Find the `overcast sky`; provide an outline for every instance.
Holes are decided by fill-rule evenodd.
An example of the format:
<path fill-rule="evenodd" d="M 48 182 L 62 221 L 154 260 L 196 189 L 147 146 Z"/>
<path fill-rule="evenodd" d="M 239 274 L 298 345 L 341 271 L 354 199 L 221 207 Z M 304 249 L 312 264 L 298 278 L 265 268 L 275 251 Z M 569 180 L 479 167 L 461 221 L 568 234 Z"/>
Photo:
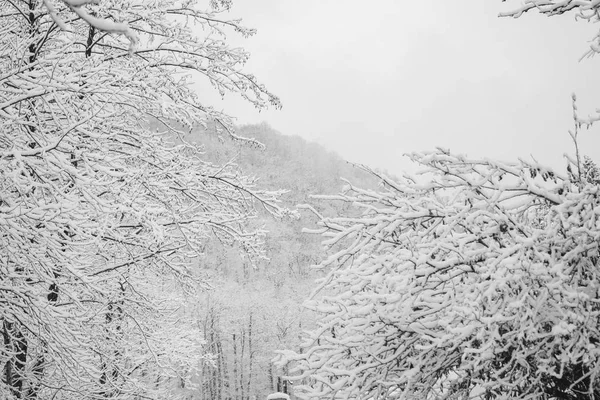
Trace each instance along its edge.
<path fill-rule="evenodd" d="M 446 1 L 348 0 L 240 0 L 235 3 L 230 16 L 242 17 L 246 25 L 258 28 L 257 36 L 238 42 L 253 54 L 247 68 L 283 100 L 283 109 L 259 113 L 232 95 L 214 105 L 237 117 L 239 123 L 267 122 L 283 134 L 296 135 L 321 144 L 347 159 L 399 174 L 406 166 L 401 154 L 440 146 L 474 157 L 490 157 L 509 160 L 532 155 L 540 162 L 564 168 L 563 153 L 573 151 L 567 130 L 572 129 L 571 92 L 577 93 L 579 111 L 586 115 L 600 105 L 600 58 L 579 60 L 588 48 L 588 42 L 597 32 L 599 26 L 575 21 L 573 15 L 551 18 L 532 13 L 516 19 L 497 18 L 498 13 L 518 6 L 521 1 L 479 0 Z M 580 145 L 585 152 L 600 162 L 600 126 L 581 133 Z"/>

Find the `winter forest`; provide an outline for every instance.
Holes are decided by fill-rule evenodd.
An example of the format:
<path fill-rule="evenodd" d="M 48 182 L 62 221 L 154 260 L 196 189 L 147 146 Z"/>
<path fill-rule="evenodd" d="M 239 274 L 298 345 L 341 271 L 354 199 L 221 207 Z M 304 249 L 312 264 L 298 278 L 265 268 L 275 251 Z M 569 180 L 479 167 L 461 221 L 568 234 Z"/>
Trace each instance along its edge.
<path fill-rule="evenodd" d="M 0 400 L 123 400 L 164 399 L 199 400 L 390 399 L 600 399 L 600 168 L 579 144 L 581 135 L 591 135 L 600 114 L 580 114 L 575 93 L 572 97 L 571 147 L 561 169 L 547 167 L 531 159 L 497 160 L 435 147 L 407 155 L 419 172 L 388 171 L 350 163 L 328 149 L 295 136 L 282 135 L 267 125 L 240 125 L 196 90 L 192 82 L 202 80 L 218 94 L 238 96 L 258 109 L 283 107 L 279 97 L 247 68 L 249 53 L 229 40 L 261 34 L 230 15 L 232 0 L 0 0 Z M 523 0 L 498 16 L 526 24 L 531 14 L 572 17 L 572 23 L 600 22 L 600 2 L 589 0 Z M 588 58 L 600 52 L 600 33 L 589 42 Z"/>

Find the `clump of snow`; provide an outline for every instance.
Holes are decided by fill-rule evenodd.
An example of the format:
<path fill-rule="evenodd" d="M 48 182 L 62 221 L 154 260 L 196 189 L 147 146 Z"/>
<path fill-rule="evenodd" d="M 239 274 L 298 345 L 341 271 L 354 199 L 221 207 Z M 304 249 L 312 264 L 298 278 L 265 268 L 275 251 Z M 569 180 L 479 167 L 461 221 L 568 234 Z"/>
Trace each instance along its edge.
<path fill-rule="evenodd" d="M 290 396 L 288 394 L 279 392 L 277 392 L 267 396 L 267 400 L 290 400 Z"/>

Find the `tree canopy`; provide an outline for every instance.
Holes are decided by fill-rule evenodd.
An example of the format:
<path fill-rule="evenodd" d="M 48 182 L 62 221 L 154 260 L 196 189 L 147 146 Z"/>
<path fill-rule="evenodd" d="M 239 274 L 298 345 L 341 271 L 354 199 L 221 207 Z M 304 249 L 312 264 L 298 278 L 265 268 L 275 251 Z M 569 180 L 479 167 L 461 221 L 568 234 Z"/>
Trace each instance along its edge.
<path fill-rule="evenodd" d="M 117 2 L 31 0 L 23 1 L 0 0 L 0 327 L 3 339 L 0 348 L 0 398 L 178 398 L 192 383 L 193 370 L 203 364 L 202 340 L 197 328 L 186 319 L 185 300 L 203 283 L 190 267 L 190 260 L 203 254 L 206 238 L 213 235 L 226 244 L 237 244 L 252 257 L 262 257 L 261 230 L 248 229 L 246 222 L 254 217 L 257 203 L 279 216 L 278 193 L 262 191 L 233 164 L 215 165 L 203 160 L 201 148 L 186 142 L 185 131 L 211 121 L 226 135 L 237 140 L 227 116 L 200 102 L 190 83 L 192 77 L 204 77 L 221 93 L 233 92 L 259 107 L 279 106 L 279 100 L 242 68 L 249 55 L 242 49 L 228 47 L 225 35 L 230 32 L 247 36 L 255 33 L 236 20 L 222 18 L 232 2 L 155 1 Z"/>

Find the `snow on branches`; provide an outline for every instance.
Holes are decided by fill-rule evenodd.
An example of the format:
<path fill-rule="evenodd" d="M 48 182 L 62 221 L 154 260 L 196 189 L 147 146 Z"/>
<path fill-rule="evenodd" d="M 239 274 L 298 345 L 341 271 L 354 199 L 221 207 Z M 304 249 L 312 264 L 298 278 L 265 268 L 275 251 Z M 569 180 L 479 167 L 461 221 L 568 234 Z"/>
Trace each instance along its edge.
<path fill-rule="evenodd" d="M 278 192 L 261 191 L 234 164 L 216 165 L 203 161 L 202 149 L 185 141 L 184 132 L 207 121 L 229 128 L 227 117 L 200 103 L 188 79 L 191 71 L 201 74 L 220 91 L 237 93 L 260 108 L 279 101 L 242 68 L 248 54 L 228 47 L 223 33 L 228 29 L 251 34 L 237 22 L 217 18 L 227 2 L 213 2 L 220 8 L 204 11 L 192 1 L 109 1 L 100 3 L 67 0 L 49 5 L 51 0 L 14 1 L 0 0 L 0 328 L 2 332 L 0 398 L 98 399 L 183 398 L 204 358 L 200 333 L 183 306 L 202 282 L 192 263 L 204 252 L 208 236 L 239 246 L 254 258 L 262 256 L 262 230 L 250 229 L 248 221 L 255 217 L 259 205 L 279 215 Z M 133 54 L 129 56 L 127 36 L 109 34 L 118 31 L 118 22 L 139 37 Z M 57 24 L 68 25 L 69 31 L 59 29 Z"/>
<path fill-rule="evenodd" d="M 153 75 L 170 74 L 173 82 L 178 81 L 181 86 L 190 85 L 185 79 L 187 74 L 194 73 L 207 79 L 221 94 L 236 93 L 259 109 L 270 106 L 281 107 L 280 99 L 272 93 L 251 74 L 242 70 L 250 55 L 242 48 L 231 48 L 225 40 L 231 31 L 248 38 L 257 30 L 243 26 L 241 20 L 223 19 L 222 14 L 231 7 L 231 1 L 211 1 L 210 5 L 197 1 L 182 0 L 166 2 L 160 2 L 145 0 L 100 2 L 95 0 L 44 0 L 29 2 L 29 6 L 18 10 L 36 20 L 40 17 L 43 31 L 62 37 L 65 43 L 71 39 L 74 43 L 64 49 L 68 54 L 83 53 L 88 57 L 93 55 L 104 58 L 106 62 L 131 54 L 136 59 L 133 63 L 151 70 Z M 227 116 L 199 103 L 196 96 L 181 101 L 189 108 L 196 108 L 191 115 L 185 115 L 186 119 L 192 118 L 196 122 L 204 121 L 199 115 L 219 121 L 219 126 L 232 134 L 231 124 Z M 181 93 L 171 93 L 160 101 L 172 102 Z M 148 87 L 160 88 L 161 83 L 146 80 Z M 55 32 L 58 26 L 63 32 Z"/>
<path fill-rule="evenodd" d="M 500 13 L 499 17 L 508 17 L 519 18 L 526 12 L 534 10 L 547 16 L 555 16 L 571 12 L 575 13 L 575 18 L 584 20 L 590 22 L 598 22 L 600 19 L 600 3 L 594 0 L 526 0 L 522 4 L 512 10 Z M 592 41 L 590 45 L 590 50 L 583 56 L 592 56 L 597 53 L 600 53 L 600 31 Z"/>
<path fill-rule="evenodd" d="M 114 33 L 123 35 L 129 39 L 130 43 L 130 52 L 133 52 L 138 41 L 139 40 L 137 34 L 131 29 L 127 23 L 112 21 L 106 18 L 98 18 L 92 15 L 83 7 L 87 4 L 98 4 L 99 0 L 61 0 L 66 5 L 80 18 L 87 23 L 93 28 L 103 32 Z M 57 14 L 54 8 L 49 2 L 48 0 L 43 0 L 51 18 L 61 29 L 68 30 L 68 28 Z"/>
<path fill-rule="evenodd" d="M 563 175 L 532 162 L 503 163 L 490 160 L 471 159 L 442 151 L 410 155 L 413 160 L 426 168 L 418 178 L 391 179 L 382 177 L 384 190 L 377 192 L 351 187 L 343 194 L 323 198 L 350 204 L 359 211 L 358 216 L 321 217 L 320 231 L 331 254 L 321 265 L 330 271 L 308 305 L 321 315 L 318 329 L 310 332 L 302 354 L 285 353 L 283 358 L 297 366 L 298 377 L 304 384 L 297 388 L 306 398 L 433 399 L 484 398 L 507 399 L 558 398 L 576 399 L 600 396 L 600 251 L 600 187 L 595 183 L 574 181 L 574 174 Z"/>

